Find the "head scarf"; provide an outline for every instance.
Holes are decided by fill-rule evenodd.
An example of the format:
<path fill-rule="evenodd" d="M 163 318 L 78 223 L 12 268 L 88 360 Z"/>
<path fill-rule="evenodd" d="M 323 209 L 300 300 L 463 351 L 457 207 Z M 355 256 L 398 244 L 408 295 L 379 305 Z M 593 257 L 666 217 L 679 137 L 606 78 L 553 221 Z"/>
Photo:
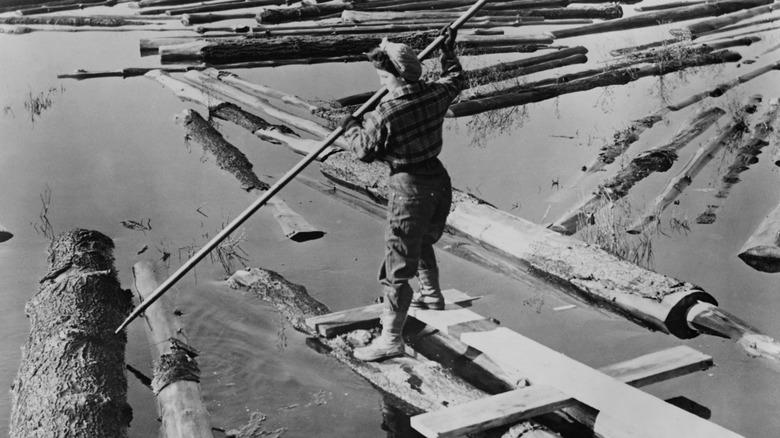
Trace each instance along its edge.
<path fill-rule="evenodd" d="M 389 58 L 401 77 L 408 82 L 415 82 L 419 80 L 422 74 L 422 66 L 413 50 L 408 46 L 404 44 L 388 42 L 386 36 L 379 45 L 380 49 L 386 52 Z"/>

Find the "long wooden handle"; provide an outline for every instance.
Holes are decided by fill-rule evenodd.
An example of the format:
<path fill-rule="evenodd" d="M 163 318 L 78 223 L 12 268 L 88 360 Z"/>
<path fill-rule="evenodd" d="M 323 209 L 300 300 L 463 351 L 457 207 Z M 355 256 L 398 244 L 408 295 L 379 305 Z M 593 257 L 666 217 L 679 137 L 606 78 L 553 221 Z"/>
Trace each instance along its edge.
<path fill-rule="evenodd" d="M 317 149 L 312 151 L 291 169 L 259 198 L 215 236 L 180 267 L 148 297 L 136 307 L 123 323 L 116 329 L 115 333 L 119 333 L 131 322 L 194 267 L 201 260 L 259 209 L 264 205 L 328 147 L 334 143 L 344 132 L 344 128 L 339 126 L 327 137 Z M 354 117 L 358 118 L 375 106 L 388 91 L 385 87 L 381 87 L 372 97 L 353 113 Z M 488 0 L 479 0 L 449 26 L 456 30 L 477 13 Z M 447 36 L 440 35 L 418 55 L 418 59 L 422 60 L 435 51 Z"/>

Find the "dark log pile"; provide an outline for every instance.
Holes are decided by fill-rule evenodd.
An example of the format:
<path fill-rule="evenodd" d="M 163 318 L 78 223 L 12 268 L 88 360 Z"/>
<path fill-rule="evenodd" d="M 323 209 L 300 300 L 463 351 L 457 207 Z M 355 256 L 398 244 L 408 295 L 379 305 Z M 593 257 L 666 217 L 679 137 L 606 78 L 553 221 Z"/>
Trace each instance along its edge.
<path fill-rule="evenodd" d="M 120 287 L 114 266 L 112 239 L 96 231 L 75 229 L 55 237 L 48 250 L 48 273 L 41 279 L 39 292 L 25 305 L 31 325 L 30 335 L 23 348 L 21 366 L 11 389 L 12 404 L 10 436 L 22 438 L 39 436 L 126 437 L 133 412 L 126 401 L 127 383 L 125 372 L 126 333 L 114 334 L 114 330 L 129 314 L 132 307 L 132 293 Z"/>

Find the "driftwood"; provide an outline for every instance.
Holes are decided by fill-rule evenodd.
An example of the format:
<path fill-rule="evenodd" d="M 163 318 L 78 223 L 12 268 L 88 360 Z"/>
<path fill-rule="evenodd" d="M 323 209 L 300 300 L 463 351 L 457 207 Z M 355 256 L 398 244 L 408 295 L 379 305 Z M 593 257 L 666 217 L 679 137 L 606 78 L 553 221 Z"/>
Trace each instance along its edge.
<path fill-rule="evenodd" d="M 732 187 L 740 181 L 739 174 L 749 169 L 751 165 L 756 163 L 763 148 L 769 144 L 767 138 L 774 130 L 773 126 L 777 118 L 780 105 L 777 99 L 773 99 L 761 119 L 753 127 L 751 136 L 738 150 L 731 163 L 726 170 L 725 174 L 721 179 L 719 188 L 714 196 L 718 201 L 708 205 L 706 210 L 696 218 L 695 222 L 699 224 L 712 224 L 716 218 L 716 212 L 723 200 L 728 197 Z"/>
<path fill-rule="evenodd" d="M 748 9 L 727 14 L 721 17 L 696 22 L 681 29 L 674 31 L 691 38 L 696 38 L 706 33 L 711 33 L 716 30 L 732 25 L 740 21 L 773 11 L 778 9 L 778 5 L 774 4 L 769 4 Z"/>
<path fill-rule="evenodd" d="M 477 114 L 482 112 L 546 100 L 565 94 L 588 90 L 605 86 L 630 83 L 642 77 L 657 75 L 662 75 L 696 66 L 738 61 L 741 57 L 738 53 L 727 51 L 720 51 L 702 55 L 691 59 L 684 59 L 671 63 L 663 63 L 621 68 L 593 76 L 554 85 L 514 93 L 510 90 L 522 90 L 529 85 L 516 84 L 500 90 L 485 90 L 480 96 L 472 92 L 463 95 L 473 99 L 451 105 L 446 117 L 461 117 Z M 494 97 L 475 98 L 486 94 Z"/>
<path fill-rule="evenodd" d="M 594 173 L 603 169 L 606 165 L 610 164 L 627 150 L 630 145 L 637 141 L 642 133 L 656 124 L 669 114 L 688 107 L 709 97 L 719 97 L 732 88 L 756 78 L 774 69 L 780 68 L 780 60 L 778 62 L 765 66 L 726 82 L 717 85 L 711 89 L 694 95 L 664 107 L 644 118 L 632 121 L 627 128 L 615 132 L 613 136 L 614 140 L 611 144 L 602 147 L 596 160 L 591 164 L 587 166 L 587 174 Z"/>
<path fill-rule="evenodd" d="M 271 186 L 261 181 L 251 169 L 252 165 L 243 153 L 224 139 L 220 133 L 193 110 L 185 110 L 182 114 L 178 115 L 176 119 L 179 124 L 187 129 L 187 140 L 197 142 L 203 147 L 204 151 L 214 156 L 217 166 L 235 176 L 241 184 L 242 189 L 253 195 L 258 196 Z M 321 238 L 324 233 L 311 226 L 304 218 L 294 211 L 283 201 L 276 196 L 267 202 L 272 211 L 275 218 L 280 225 L 286 237 L 297 242 L 301 242 Z"/>
<path fill-rule="evenodd" d="M 241 38 L 221 39 L 208 38 L 181 45 L 160 47 L 159 52 L 162 63 L 189 62 L 198 61 L 213 64 L 223 64 L 239 62 L 342 56 L 361 56 L 380 44 L 382 38 L 374 34 L 324 36 L 245 37 Z M 458 40 L 463 55 L 523 51 L 525 46 L 537 46 L 551 43 L 552 39 L 546 36 L 486 37 L 464 36 Z M 437 32 L 410 32 L 391 35 L 389 39 L 394 42 L 404 43 L 416 50 L 423 50 L 435 37 Z"/>
<path fill-rule="evenodd" d="M 408 415 L 437 410 L 449 405 L 460 404 L 487 396 L 485 392 L 474 387 L 438 364 L 408 356 L 376 362 L 361 362 L 352 356 L 352 350 L 362 345 L 358 336 L 343 335 L 330 339 L 319 338 L 306 324 L 307 318 L 329 313 L 328 307 L 310 296 L 304 287 L 290 282 L 275 272 L 256 268 L 235 273 L 227 282 L 231 287 L 251 290 L 261 299 L 274 305 L 296 330 L 312 336 L 310 342 L 323 346 L 321 350 L 348 366 L 358 374 L 365 378 L 375 387 L 394 405 Z M 521 436 L 527 438 L 558 437 L 558 435 L 540 427 Z M 501 433 L 478 436 L 499 436 Z M 426 344 L 424 340 L 417 346 Z"/>
<path fill-rule="evenodd" d="M 196 361 L 197 351 L 188 345 L 188 340 L 179 317 L 181 313 L 176 310 L 170 297 L 162 297 L 145 311 L 144 316 L 147 322 L 147 335 L 152 353 L 153 363 L 153 376 L 152 387 L 157 397 L 159 415 L 162 422 L 160 436 L 168 438 L 213 438 L 209 415 L 202 399 L 200 385 L 200 370 Z M 142 301 L 154 292 L 168 277 L 168 271 L 161 263 L 148 260 L 136 263 L 133 267 L 134 285 Z"/>
<path fill-rule="evenodd" d="M 677 151 L 685 146 L 708 129 L 726 112 L 716 106 L 698 111 L 691 119 L 684 122 L 678 132 L 667 142 L 662 145 L 643 152 L 635 158 L 612 178 L 602 184 L 588 197 L 552 224 L 551 228 L 560 233 L 568 235 L 573 234 L 582 226 L 587 226 L 591 215 L 606 203 L 613 202 L 627 195 L 629 190 L 638 182 L 655 172 L 662 172 L 668 170 L 673 164 L 677 157 Z"/>
<path fill-rule="evenodd" d="M 13 236 L 13 233 L 12 233 L 1 224 L 0 225 L 0 243 L 10 240 Z"/>
<path fill-rule="evenodd" d="M 737 119 L 740 115 L 754 112 L 762 97 L 757 95 L 751 97 L 744 107 L 738 111 L 738 115 L 731 118 L 710 141 L 700 147 L 674 178 L 670 180 L 663 192 L 653 201 L 653 205 L 647 209 L 647 213 L 628 227 L 626 231 L 631 234 L 639 234 L 646 226 L 658 221 L 661 213 L 691 184 L 693 180 L 710 161 L 714 158 L 716 153 L 728 145 L 733 145 L 740 141 L 745 129 L 745 122 Z"/>
<path fill-rule="evenodd" d="M 768 214 L 745 243 L 737 256 L 747 264 L 757 270 L 763 272 L 776 273 L 780 272 L 780 204 L 773 211 Z"/>
<path fill-rule="evenodd" d="M 267 8 L 256 15 L 256 21 L 260 23 L 282 23 L 294 21 L 305 21 L 315 19 L 334 14 L 339 14 L 348 9 L 352 8 L 352 3 L 324 3 L 326 4 L 285 8 Z"/>
<path fill-rule="evenodd" d="M 771 3 L 774 0 L 723 0 L 713 3 L 708 3 L 646 13 L 618 19 L 575 28 L 552 30 L 552 35 L 557 39 L 638 28 L 652 26 L 662 23 L 667 23 L 720 15 Z"/>
<path fill-rule="evenodd" d="M 114 330 L 129 314 L 133 306 L 130 292 L 120 287 L 114 266 L 112 240 L 99 232 L 80 229 L 75 229 L 55 237 L 48 250 L 48 273 L 41 279 L 39 292 L 28 302 L 25 309 L 31 325 L 30 336 L 23 347 L 20 369 L 11 389 L 12 408 L 10 424 L 10 436 L 16 438 L 42 436 L 126 437 L 133 411 L 126 402 L 127 384 L 125 373 L 125 333 L 115 334 Z"/>

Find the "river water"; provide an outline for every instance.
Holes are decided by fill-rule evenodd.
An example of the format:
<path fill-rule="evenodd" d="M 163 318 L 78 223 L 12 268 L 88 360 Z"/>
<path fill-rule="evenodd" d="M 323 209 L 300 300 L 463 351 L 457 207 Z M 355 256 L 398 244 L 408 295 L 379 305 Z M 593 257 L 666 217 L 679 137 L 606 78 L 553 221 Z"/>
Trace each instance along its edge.
<path fill-rule="evenodd" d="M 19 367 L 20 349 L 30 330 L 23 310 L 45 272 L 44 216 L 56 234 L 75 227 L 99 230 L 112 238 L 122 287 L 132 288 L 131 267 L 136 261 L 169 253 L 172 271 L 186 258 L 190 247 L 201 245 L 252 200 L 195 145 L 188 144 L 172 117 L 186 108 L 201 109 L 182 102 L 153 81 L 144 78 L 59 80 L 55 76 L 78 69 L 103 70 L 157 65 L 157 58 L 139 56 L 138 39 L 162 36 L 156 32 L 40 33 L 0 36 L 0 223 L 16 235 L 0 246 L 0 335 L 0 386 L 8 388 Z M 382 437 L 381 397 L 367 383 L 336 362 L 306 347 L 304 338 L 282 322 L 277 312 L 251 295 L 227 288 L 222 265 L 205 260 L 170 293 L 175 295 L 193 345 L 202 351 L 203 391 L 216 428 L 237 429 L 261 413 L 267 418 L 261 425 L 268 433 L 292 437 Z M 482 118 L 447 121 L 443 158 L 457 186 L 530 221 L 546 223 L 562 214 L 606 175 L 615 174 L 618 164 L 593 178 L 580 179 L 581 170 L 617 129 L 662 107 L 780 58 L 780 51 L 761 54 L 780 42 L 778 31 L 768 31 L 753 47 L 736 49 L 745 62 L 570 95 L 526 107 L 501 126 Z M 706 408 L 712 421 L 749 437 L 775 438 L 780 427 L 780 384 L 775 363 L 749 357 L 731 341 L 705 336 L 685 341 L 649 331 L 533 282 L 523 284 L 441 252 L 444 286 L 483 296 L 474 310 L 595 368 L 675 345 L 687 344 L 715 357 L 716 368 L 645 388 L 662 399 L 683 396 Z M 719 300 L 720 306 L 772 336 L 780 336 L 777 275 L 755 272 L 735 256 L 762 218 L 780 202 L 777 168 L 767 159 L 778 144 L 777 135 L 722 203 L 714 225 L 697 225 L 692 221 L 713 199 L 726 158 L 719 154 L 661 221 L 687 220 L 688 229 L 668 226 L 653 238 L 655 270 L 699 285 Z M 288 204 L 327 234 L 320 240 L 301 244 L 286 240 L 267 211 L 258 212 L 240 231 L 247 264 L 277 271 L 335 310 L 370 304 L 376 294 L 375 274 L 382 246 L 382 223 L 296 182 L 280 193 Z M 329 64 L 235 71 L 243 78 L 314 100 L 326 100 L 376 88 L 376 76 L 366 64 Z M 667 140 L 696 109 L 715 104 L 730 112 L 752 94 L 761 93 L 765 103 L 780 96 L 775 70 L 722 96 L 673 114 L 643 135 L 627 156 Z M 260 178 L 271 183 L 300 159 L 281 147 L 269 145 L 224 121 L 219 129 L 251 159 Z M 613 48 L 667 38 L 669 26 L 580 38 L 565 44 L 588 46 L 592 67 Z M 129 397 L 135 414 L 130 433 L 133 437 L 155 436 L 158 425 L 152 394 L 131 375 Z M 632 190 L 631 201 L 638 210 L 655 197 L 699 145 L 716 132 L 711 130 L 688 146 L 670 172 L 654 175 Z M 142 322 L 130 326 L 127 363 L 148 375 L 150 356 Z M 0 397 L 0 431 L 7 430 L 11 396 Z M 128 230 L 119 222 L 130 219 L 151 224 L 149 231 Z M 518 55 L 463 60 L 471 68 Z M 530 27 L 517 32 L 534 33 L 547 29 Z M 321 178 L 314 167 L 304 173 L 313 178 Z M 24 104 L 44 103 L 32 112 Z M 574 310 L 553 310 L 574 303 Z"/>

